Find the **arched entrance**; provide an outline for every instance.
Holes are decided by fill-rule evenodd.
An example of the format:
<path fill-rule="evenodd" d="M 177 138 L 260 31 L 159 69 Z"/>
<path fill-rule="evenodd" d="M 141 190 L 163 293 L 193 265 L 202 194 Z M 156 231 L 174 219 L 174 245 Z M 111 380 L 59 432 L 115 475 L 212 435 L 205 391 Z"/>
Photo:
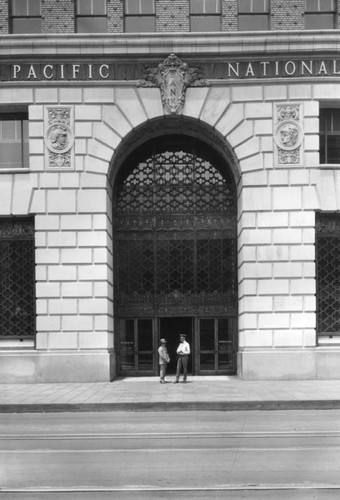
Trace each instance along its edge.
<path fill-rule="evenodd" d="M 170 372 L 175 369 L 175 352 L 180 333 L 186 333 L 192 349 L 190 372 L 194 374 L 235 374 L 237 347 L 237 256 L 236 233 L 236 188 L 234 179 L 225 159 L 212 147 L 196 137 L 171 133 L 144 141 L 126 156 L 115 178 L 113 204 L 114 272 L 115 279 L 114 302 L 118 375 L 150 375 L 158 373 L 158 347 L 160 338 L 166 337 L 171 360 Z"/>

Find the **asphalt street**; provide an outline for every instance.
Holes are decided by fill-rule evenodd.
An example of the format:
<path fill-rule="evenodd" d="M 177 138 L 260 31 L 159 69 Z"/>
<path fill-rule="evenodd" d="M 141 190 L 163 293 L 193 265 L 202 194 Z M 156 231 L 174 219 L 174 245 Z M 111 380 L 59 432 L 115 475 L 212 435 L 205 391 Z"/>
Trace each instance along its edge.
<path fill-rule="evenodd" d="M 0 468 L 1 500 L 66 500 L 103 500 L 115 498 L 128 499 L 178 498 L 277 499 L 303 500 L 310 499 L 330 500 L 340 498 L 340 410 L 249 412 L 141 412 L 30 414 L 0 414 Z"/>

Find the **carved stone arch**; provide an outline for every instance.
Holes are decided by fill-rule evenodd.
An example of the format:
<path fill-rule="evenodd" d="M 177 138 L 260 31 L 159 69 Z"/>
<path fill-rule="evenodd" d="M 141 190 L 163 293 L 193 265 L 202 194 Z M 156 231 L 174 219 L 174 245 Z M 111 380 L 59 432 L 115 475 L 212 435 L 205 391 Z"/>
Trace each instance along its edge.
<path fill-rule="evenodd" d="M 239 164 L 235 154 L 232 148 L 220 132 L 205 122 L 190 117 L 182 116 L 171 116 L 171 115 L 150 120 L 132 130 L 122 141 L 116 149 L 110 164 L 108 179 L 113 187 L 116 176 L 125 161 L 134 149 L 151 139 L 163 136 L 174 134 L 192 137 L 198 139 L 216 151 L 226 163 L 233 175 L 235 183 L 237 186 L 241 177 L 241 172 Z"/>

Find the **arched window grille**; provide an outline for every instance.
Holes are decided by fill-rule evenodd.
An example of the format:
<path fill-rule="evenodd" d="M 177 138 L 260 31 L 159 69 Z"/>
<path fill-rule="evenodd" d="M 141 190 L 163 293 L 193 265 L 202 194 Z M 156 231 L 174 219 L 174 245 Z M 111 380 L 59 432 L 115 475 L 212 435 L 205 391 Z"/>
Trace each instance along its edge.
<path fill-rule="evenodd" d="M 148 315 L 162 311 L 175 312 L 184 307 L 189 314 L 202 314 L 206 305 L 213 306 L 215 314 L 225 314 L 236 310 L 237 302 L 236 215 L 236 192 L 233 178 L 220 156 L 199 140 L 177 136 L 169 136 L 150 141 L 133 152 L 127 160 L 116 183 L 113 217 L 115 253 L 115 315 Z"/>

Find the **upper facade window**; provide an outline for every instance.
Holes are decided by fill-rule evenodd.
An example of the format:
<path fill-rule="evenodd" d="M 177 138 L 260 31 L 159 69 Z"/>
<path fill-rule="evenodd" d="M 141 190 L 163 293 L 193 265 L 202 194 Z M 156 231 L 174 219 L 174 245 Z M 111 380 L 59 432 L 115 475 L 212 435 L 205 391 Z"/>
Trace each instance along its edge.
<path fill-rule="evenodd" d="M 25 114 L 0 114 L 0 169 L 28 168 L 28 120 Z"/>
<path fill-rule="evenodd" d="M 269 29 L 269 0 L 238 0 L 238 17 L 239 31 L 260 31 Z"/>
<path fill-rule="evenodd" d="M 221 30 L 221 5 L 220 0 L 190 0 L 190 30 L 194 32 L 212 32 Z"/>
<path fill-rule="evenodd" d="M 155 32 L 155 4 L 154 0 L 125 0 L 125 32 Z"/>
<path fill-rule="evenodd" d="M 17 34 L 28 33 L 42 33 L 41 12 L 41 0 L 11 0 L 10 5 L 10 27 L 11 33 Z"/>
<path fill-rule="evenodd" d="M 306 0 L 305 9 L 305 29 L 331 29 L 335 28 L 336 8 L 336 4 L 335 0 Z"/>
<path fill-rule="evenodd" d="M 320 164 L 340 164 L 340 109 L 320 109 Z"/>
<path fill-rule="evenodd" d="M 107 32 L 107 23 L 106 0 L 77 0 L 76 5 L 76 32 L 81 33 L 103 33 Z"/>

